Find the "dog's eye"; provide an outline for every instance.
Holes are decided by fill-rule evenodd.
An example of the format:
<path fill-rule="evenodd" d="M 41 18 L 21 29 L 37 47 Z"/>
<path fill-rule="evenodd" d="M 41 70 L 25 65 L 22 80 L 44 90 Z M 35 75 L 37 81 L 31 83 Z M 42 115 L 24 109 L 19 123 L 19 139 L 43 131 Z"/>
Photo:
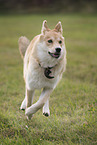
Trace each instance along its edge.
<path fill-rule="evenodd" d="M 59 44 L 62 44 L 62 41 L 60 39 Z"/>
<path fill-rule="evenodd" d="M 52 43 L 53 42 L 50 38 L 50 40 L 48 40 L 48 43 Z"/>
<path fill-rule="evenodd" d="M 59 44 L 62 44 L 62 41 L 60 39 Z"/>

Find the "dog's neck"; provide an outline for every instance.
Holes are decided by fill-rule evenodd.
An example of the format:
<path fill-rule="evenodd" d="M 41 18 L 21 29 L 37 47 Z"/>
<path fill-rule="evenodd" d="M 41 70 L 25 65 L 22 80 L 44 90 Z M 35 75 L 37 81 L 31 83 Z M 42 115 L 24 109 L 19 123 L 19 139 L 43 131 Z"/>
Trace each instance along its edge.
<path fill-rule="evenodd" d="M 55 65 L 51 67 L 47 66 L 49 67 L 45 67 L 41 66 L 40 62 L 39 65 L 41 68 L 47 69 L 45 68 L 51 69 L 55 67 L 57 65 Z"/>
<path fill-rule="evenodd" d="M 51 69 L 52 69 L 57 65 L 50 67 L 49 66 L 46 68 L 42 67 L 40 63 L 39 62 L 39 66 L 44 69 L 44 73 L 45 77 L 47 77 L 49 79 L 53 79 L 54 77 L 55 76 L 50 76 L 51 72 L 52 72 Z"/>

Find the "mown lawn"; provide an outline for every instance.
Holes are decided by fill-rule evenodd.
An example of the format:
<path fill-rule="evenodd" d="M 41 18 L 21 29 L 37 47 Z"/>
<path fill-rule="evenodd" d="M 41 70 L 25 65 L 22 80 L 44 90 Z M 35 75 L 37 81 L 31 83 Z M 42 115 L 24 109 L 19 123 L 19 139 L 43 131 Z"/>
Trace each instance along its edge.
<path fill-rule="evenodd" d="M 69 15 L 14 15 L 0 16 L 0 145 L 9 145 L 13 144 L 18 145 L 58 145 L 56 144 L 65 145 L 97 145 L 97 15 L 91 15 L 71 14 L 73 15 L 67 14 Z M 19 53 L 18 48 L 18 39 L 21 35 L 26 36 L 31 40 L 35 35 L 40 34 L 42 22 L 45 18 L 52 29 L 59 20 L 62 22 L 66 44 L 67 50 L 67 69 L 63 76 L 63 78 L 60 82 L 57 87 L 52 94 L 50 100 L 50 107 L 51 115 L 48 119 L 42 115 L 42 110 L 38 111 L 30 121 L 27 120 L 24 114 L 24 112 L 19 110 L 20 105 L 24 97 L 24 83 L 22 75 L 22 60 Z M 40 91 L 36 91 L 35 97 L 35 101 L 39 98 Z"/>

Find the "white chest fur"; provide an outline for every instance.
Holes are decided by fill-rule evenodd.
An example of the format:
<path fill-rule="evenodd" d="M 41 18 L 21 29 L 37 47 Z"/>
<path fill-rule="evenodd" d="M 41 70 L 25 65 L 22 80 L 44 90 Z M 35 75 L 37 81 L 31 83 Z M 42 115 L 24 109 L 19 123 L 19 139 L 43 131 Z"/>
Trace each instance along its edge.
<path fill-rule="evenodd" d="M 30 62 L 27 67 L 27 65 L 24 66 L 25 73 L 25 77 L 26 87 L 30 90 L 37 89 L 46 88 L 50 88 L 54 89 L 56 86 L 59 79 L 59 75 L 56 75 L 58 76 L 52 79 L 45 78 L 47 77 L 44 75 L 44 68 L 41 68 L 38 63 L 34 60 L 32 61 L 30 61 Z M 52 70 L 53 72 L 53 69 Z"/>

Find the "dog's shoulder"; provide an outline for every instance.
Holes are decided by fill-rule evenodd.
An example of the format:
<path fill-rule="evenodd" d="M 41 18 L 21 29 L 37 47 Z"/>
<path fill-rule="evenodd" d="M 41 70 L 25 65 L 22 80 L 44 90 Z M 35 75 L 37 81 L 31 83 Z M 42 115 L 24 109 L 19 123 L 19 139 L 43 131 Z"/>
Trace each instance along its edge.
<path fill-rule="evenodd" d="M 38 40 L 39 42 L 40 35 L 38 35 L 34 37 L 30 43 L 27 49 L 26 53 L 27 55 L 31 54 L 31 52 L 35 49 L 35 45 L 37 42 Z"/>

